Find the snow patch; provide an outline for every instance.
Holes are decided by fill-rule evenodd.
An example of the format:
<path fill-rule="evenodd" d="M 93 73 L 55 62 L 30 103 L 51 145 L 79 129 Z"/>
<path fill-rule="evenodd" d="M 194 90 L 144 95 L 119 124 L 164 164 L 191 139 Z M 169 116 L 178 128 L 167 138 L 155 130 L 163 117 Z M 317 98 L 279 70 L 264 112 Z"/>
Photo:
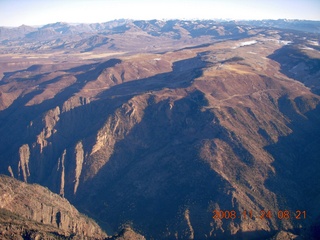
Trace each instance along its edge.
<path fill-rule="evenodd" d="M 284 45 L 287 45 L 292 43 L 292 41 L 289 41 L 279 40 L 279 44 L 280 43 Z"/>
<path fill-rule="evenodd" d="M 304 50 L 311 50 L 315 51 L 315 49 L 308 47 L 303 47 L 299 49 Z"/>
<path fill-rule="evenodd" d="M 262 41 L 272 41 L 276 42 L 280 44 L 287 45 L 292 43 L 292 41 L 288 41 L 275 39 L 267 39 L 267 38 Z"/>
<path fill-rule="evenodd" d="M 253 40 L 251 41 L 242 42 L 238 45 L 241 47 L 255 44 L 258 42 L 255 40 Z"/>
<path fill-rule="evenodd" d="M 319 46 L 319 42 L 317 41 L 310 41 L 312 40 L 308 41 L 309 43 L 310 44 L 315 46 Z"/>
<path fill-rule="evenodd" d="M 234 47 L 231 48 L 233 49 L 237 49 L 235 48 L 242 47 L 252 45 L 257 43 L 257 41 L 255 40 L 250 40 L 252 41 L 248 41 L 242 42 L 238 44 Z"/>

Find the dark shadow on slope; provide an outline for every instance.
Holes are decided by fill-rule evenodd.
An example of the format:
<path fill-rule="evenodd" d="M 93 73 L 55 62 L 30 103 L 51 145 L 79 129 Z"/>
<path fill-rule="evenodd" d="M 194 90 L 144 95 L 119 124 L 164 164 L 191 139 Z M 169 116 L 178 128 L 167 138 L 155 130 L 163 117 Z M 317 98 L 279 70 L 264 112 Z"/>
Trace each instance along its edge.
<path fill-rule="evenodd" d="M 108 115 L 117 107 L 125 102 L 134 95 L 147 91 L 158 90 L 165 87 L 174 88 L 185 86 L 189 86 L 194 78 L 201 75 L 201 67 L 205 66 L 200 57 L 183 61 L 174 64 L 173 72 L 166 74 L 160 74 L 150 78 L 140 80 L 130 83 L 126 83 L 122 86 L 116 86 L 104 92 L 101 96 L 108 98 L 89 105 L 77 108 L 67 113 L 61 114 L 60 119 L 57 125 L 57 133 L 53 134 L 54 144 L 48 151 L 47 155 L 55 157 L 49 161 L 40 159 L 37 161 L 43 165 L 38 167 L 43 168 L 45 164 L 48 169 L 52 169 L 56 165 L 52 161 L 61 156 L 65 146 L 71 146 L 86 137 L 92 128 L 95 132 L 102 126 Z M 44 123 L 42 117 L 44 113 L 58 106 L 61 108 L 65 101 L 81 90 L 87 82 L 95 80 L 105 68 L 111 67 L 120 62 L 118 59 L 112 59 L 107 62 L 85 66 L 85 72 L 76 75 L 77 81 L 60 92 L 52 99 L 45 100 L 41 104 L 29 106 L 24 105 L 38 94 L 44 91 L 39 89 L 17 99 L 10 107 L 5 110 L 0 112 L 0 119 L 2 123 L 0 130 L 0 150 L 2 163 L 1 167 L 1 172 L 8 174 L 7 168 L 9 164 L 14 166 L 18 163 L 19 157 L 18 155 L 20 146 L 26 143 L 35 143 L 36 137 L 44 129 Z M 97 114 L 85 115 L 89 108 L 91 113 L 95 113 L 95 108 L 102 109 L 108 104 L 113 105 L 102 117 Z M 47 170 L 38 173 L 34 171 L 34 175 L 45 178 L 48 174 Z M 72 68 L 70 72 L 78 72 L 82 70 L 81 68 Z M 30 122 L 36 122 L 35 127 L 30 126 Z M 32 181 L 38 182 L 37 177 L 32 179 Z M 31 152 L 31 158 L 37 158 L 37 156 L 33 156 Z M 77 119 L 79 113 L 82 117 Z M 119 92 L 121 96 L 116 96 Z M 84 120 L 84 124 L 79 122 Z"/>
<path fill-rule="evenodd" d="M 28 109 L 24 115 L 30 115 L 30 118 L 34 117 L 34 111 L 31 111 L 34 109 L 41 113 L 54 107 L 59 106 L 76 93 L 80 91 L 84 87 L 87 82 L 95 80 L 101 73 L 105 68 L 112 67 L 122 61 L 117 59 L 112 59 L 103 63 L 90 65 L 90 71 L 85 71 L 89 65 L 84 65 L 84 73 L 76 75 L 77 81 L 73 84 L 62 90 L 60 93 L 56 94 L 54 98 L 44 101 L 40 104 L 28 107 L 23 107 L 22 109 Z M 0 122 L 2 119 L 2 123 L 1 128 L 5 123 L 3 122 L 8 122 L 8 117 L 18 111 L 21 111 L 21 107 L 23 106 L 35 96 L 42 93 L 44 89 L 47 85 L 57 82 L 59 79 L 59 77 L 43 83 L 38 86 L 43 89 L 37 89 L 25 95 L 20 97 L 13 102 L 8 108 L 0 112 Z M 77 67 L 77 68 L 69 70 L 72 71 L 76 70 L 80 71 L 81 67 Z"/>
<path fill-rule="evenodd" d="M 121 224 L 132 223 L 134 228 L 139 230 L 148 239 L 176 239 L 172 233 L 178 232 L 180 239 L 188 239 L 188 226 L 184 216 L 186 209 L 190 209 L 190 217 L 195 234 L 195 239 L 204 239 L 211 231 L 210 225 L 214 203 L 218 203 L 221 209 L 233 209 L 233 203 L 232 196 L 226 193 L 234 190 L 229 183 L 225 180 L 200 158 L 199 151 L 204 140 L 218 138 L 231 145 L 237 154 L 243 155 L 243 151 L 231 134 L 218 123 L 213 124 L 213 120 L 219 121 L 211 111 L 201 111 L 203 106 L 207 106 L 207 102 L 202 92 L 195 90 L 186 97 L 175 102 L 171 110 L 168 100 L 157 103 L 150 97 L 148 106 L 140 123 L 136 125 L 124 139 L 116 143 L 113 155 L 96 176 L 79 187 L 79 192 L 73 201 L 78 207 L 96 220 L 104 227 L 110 224 L 115 231 Z M 243 239 L 221 231 L 217 229 L 210 239 L 233 239 Z M 263 231 L 242 234 L 250 239 L 260 239 L 271 234 Z M 224 220 L 224 226 L 229 224 L 230 220 Z M 170 118 L 167 113 L 171 111 Z M 237 218 L 235 222 L 240 223 Z"/>
<path fill-rule="evenodd" d="M 76 73 L 78 72 L 77 76 L 76 74 L 77 81 L 76 83 L 72 85 L 72 88 L 79 90 L 80 89 L 84 86 L 87 82 L 92 81 L 97 79 L 104 69 L 115 66 L 117 64 L 121 63 L 121 60 L 117 59 L 111 59 L 107 61 L 102 63 L 96 63 L 92 64 L 84 65 L 67 70 L 66 72 Z M 39 84 L 37 88 L 44 88 L 44 89 L 50 84 L 56 83 L 57 82 L 62 79 L 65 75 L 63 75 L 50 80 Z M 83 86 L 79 86 L 80 84 L 83 85 Z"/>
<path fill-rule="evenodd" d="M 61 156 L 65 146 L 73 147 L 81 140 L 88 138 L 88 145 L 92 145 L 97 132 L 103 125 L 108 117 L 118 108 L 124 103 L 134 96 L 146 92 L 159 90 L 165 87 L 172 88 L 185 87 L 190 86 L 192 80 L 202 74 L 201 67 L 204 67 L 206 63 L 202 61 L 200 57 L 179 62 L 174 65 L 172 72 L 165 74 L 161 74 L 148 78 L 125 83 L 114 86 L 100 94 L 101 100 L 98 100 L 86 105 L 78 107 L 67 112 L 63 113 L 59 116 L 60 119 L 56 126 L 57 133 L 53 134 L 51 138 L 47 140 L 58 144 L 54 145 L 54 150 L 49 149 L 50 155 L 54 154 L 54 158 L 57 159 Z M 58 186 L 54 186 L 54 191 L 57 192 Z M 93 149 L 86 149 L 88 153 Z M 57 104 L 55 100 L 52 104 Z M 39 125 L 42 125 L 39 119 Z M 52 169 L 53 165 L 49 168 Z M 86 143 L 84 147 L 86 148 Z"/>
<path fill-rule="evenodd" d="M 89 64 L 85 65 L 83 65 L 73 68 L 69 69 L 67 72 L 75 73 L 78 72 L 82 72 L 86 73 L 91 72 L 95 72 L 95 73 L 100 71 L 106 68 L 115 66 L 116 64 L 121 63 L 121 60 L 119 59 L 111 59 L 107 61 L 106 62 Z"/>
<path fill-rule="evenodd" d="M 82 77 L 86 77 L 90 76 L 88 80 L 88 81 L 93 80 L 99 76 L 103 70 L 103 69 L 114 66 L 119 63 L 121 63 L 121 59 L 110 59 L 110 60 L 100 63 L 95 63 L 78 66 L 67 70 L 62 70 L 60 71 L 65 71 L 67 73 L 71 73 L 75 74 L 78 73 L 77 78 L 78 79 Z M 38 74 L 32 76 L 32 77 L 28 78 L 14 77 L 15 74 L 19 73 L 32 74 L 32 72 L 36 71 L 37 68 L 41 67 L 41 65 L 32 65 L 32 66 L 27 68 L 27 69 L 18 70 L 13 72 L 5 72 L 3 77 L 1 81 L 0 82 L 0 86 L 6 84 L 10 81 L 23 82 L 28 82 L 30 81 L 35 82 L 48 75 L 50 73 L 48 71 Z M 48 81 L 43 82 L 39 84 L 39 87 L 45 87 L 49 84 L 55 83 L 56 82 L 61 78 L 64 76 L 60 76 L 55 78 Z M 12 80 L 10 77 L 12 77 L 13 76 Z"/>
<path fill-rule="evenodd" d="M 172 89 L 181 88 L 185 88 L 191 85 L 194 79 L 201 76 L 202 72 L 202 68 L 206 66 L 207 63 L 203 61 L 200 55 L 193 58 L 179 61 L 174 63 L 172 71 L 167 73 L 160 74 L 150 77 L 143 79 L 127 82 L 111 87 L 105 91 L 98 96 L 102 98 L 107 98 L 119 96 L 131 96 L 141 94 L 147 92 L 153 91 L 157 91 L 166 88 Z"/>
<path fill-rule="evenodd" d="M 10 106 L 10 107 L 0 112 L 0 158 L 1 162 L 0 167 L 2 173 L 7 174 L 8 162 L 18 156 L 13 156 L 13 151 L 18 155 L 19 148 L 22 144 L 26 143 L 25 139 L 27 134 L 27 128 L 30 123 L 31 119 L 39 113 L 33 109 L 26 107 L 25 104 L 31 100 L 35 96 L 42 93 L 44 90 L 36 90 L 16 99 Z"/>
<path fill-rule="evenodd" d="M 306 85 L 308 87 L 310 87 L 313 93 L 320 95 L 320 80 L 319 82 L 320 74 L 320 59 L 315 58 L 311 58 L 295 45 L 287 45 L 277 50 L 272 54 L 267 57 L 279 63 L 281 67 L 281 73 L 282 73 L 289 77 L 299 81 Z"/>
<path fill-rule="evenodd" d="M 33 70 L 29 70 L 30 67 L 26 69 L 23 69 L 11 72 L 4 72 L 3 75 L 4 75 L 0 82 L 0 86 L 4 85 L 11 81 L 21 82 L 26 81 L 36 81 L 40 79 L 44 76 L 48 74 L 49 73 L 43 73 L 31 76 L 33 77 L 31 78 L 25 78 L 13 77 L 13 79 L 10 78 L 16 74 L 21 73 L 29 74 Z"/>
<path fill-rule="evenodd" d="M 211 212 L 207 212 L 206 207 L 211 195 L 218 196 L 218 186 L 229 185 L 225 181 L 210 169 L 198 156 L 197 147 L 202 138 L 209 138 L 220 135 L 222 130 L 218 126 L 211 129 L 204 128 L 212 118 L 208 112 L 201 113 L 196 103 L 190 98 L 175 103 L 177 110 L 173 113 L 175 121 L 171 122 L 166 116 L 166 112 L 169 107 L 168 103 L 152 103 L 152 98 L 149 106 L 145 112 L 143 121 L 136 126 L 126 138 L 116 144 L 114 153 L 109 161 L 91 182 L 84 183 L 78 191 L 82 191 L 75 200 L 83 209 L 87 209 L 101 222 L 108 222 L 115 230 L 122 224 L 132 221 L 135 229 L 141 230 L 143 235 L 148 239 L 153 236 L 157 239 L 163 239 L 163 232 L 168 226 L 172 231 L 176 229 L 187 228 L 183 215 L 184 208 L 197 203 L 201 206 L 201 214 L 208 222 L 212 216 Z M 193 118 L 192 126 L 185 122 L 185 118 Z M 221 204 L 231 204 L 231 201 L 221 199 Z M 191 107 L 186 111 L 180 111 L 185 107 Z"/>
<path fill-rule="evenodd" d="M 320 183 L 319 179 L 320 165 L 320 113 L 320 106 L 306 113 L 303 116 L 299 115 L 294 107 L 294 101 L 285 98 L 279 99 L 279 105 L 280 109 L 288 118 L 292 120 L 289 126 L 292 131 L 288 136 L 280 137 L 277 143 L 264 147 L 274 158 L 273 166 L 275 169 L 275 174 L 270 174 L 269 178 L 266 182 L 266 186 L 277 195 L 279 207 L 285 209 L 291 210 L 294 216 L 296 210 L 307 211 L 307 218 L 295 219 L 291 220 L 296 228 L 300 225 L 308 228 L 306 234 L 310 234 L 310 228 L 320 216 L 318 203 L 320 195 Z"/>
<path fill-rule="evenodd" d="M 45 112 L 58 106 L 61 108 L 63 103 L 83 88 L 87 82 L 95 80 L 100 75 L 104 68 L 111 67 L 120 62 L 118 59 L 113 59 L 99 64 L 94 68 L 89 71 L 76 75 L 77 81 L 73 84 L 67 87 L 57 94 L 56 94 L 54 98 L 46 100 L 37 105 L 25 106 L 25 104 L 37 95 L 43 92 L 43 89 L 38 89 L 18 98 L 6 109 L 0 112 L 0 123 L 1 121 L 0 130 L 0 148 L 1 158 L 5 159 L 6 162 L 11 160 L 13 158 L 17 158 L 17 156 L 12 156 L 12 153 L 18 153 L 19 147 L 23 144 L 35 141 L 35 137 L 39 134 L 42 129 L 39 127 L 37 134 L 35 131 L 31 136 L 30 133 L 29 126 L 31 121 L 41 117 Z M 3 164 L 1 167 L 2 171 L 1 172 L 7 173 L 8 164 Z M 40 127 L 42 124 L 40 120 Z"/>

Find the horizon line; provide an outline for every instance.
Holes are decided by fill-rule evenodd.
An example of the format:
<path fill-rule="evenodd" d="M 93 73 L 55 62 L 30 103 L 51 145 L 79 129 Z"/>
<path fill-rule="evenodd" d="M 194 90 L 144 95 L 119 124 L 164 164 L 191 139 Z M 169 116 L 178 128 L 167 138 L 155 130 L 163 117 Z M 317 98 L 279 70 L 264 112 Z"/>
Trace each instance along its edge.
<path fill-rule="evenodd" d="M 77 26 L 77 25 L 86 24 L 90 25 L 91 24 L 101 24 L 110 22 L 123 20 L 128 21 L 155 21 L 153 20 L 160 21 L 218 21 L 223 22 L 223 21 L 227 22 L 236 21 L 277 21 L 281 20 L 294 21 L 303 21 L 320 22 L 320 18 L 319 20 L 310 19 L 288 18 L 280 18 L 274 19 L 276 18 L 256 19 L 245 19 L 223 18 L 168 18 L 156 19 L 158 18 L 150 19 L 142 19 L 122 18 L 117 18 L 119 19 L 115 19 L 99 22 L 72 22 L 62 21 L 50 22 L 43 24 L 36 24 L 38 25 L 30 24 L 24 24 L 12 26 L 8 26 L 0 25 L 0 27 L 11 28 L 16 28 L 24 26 L 39 28 L 49 25 L 60 23 L 64 23 Z"/>

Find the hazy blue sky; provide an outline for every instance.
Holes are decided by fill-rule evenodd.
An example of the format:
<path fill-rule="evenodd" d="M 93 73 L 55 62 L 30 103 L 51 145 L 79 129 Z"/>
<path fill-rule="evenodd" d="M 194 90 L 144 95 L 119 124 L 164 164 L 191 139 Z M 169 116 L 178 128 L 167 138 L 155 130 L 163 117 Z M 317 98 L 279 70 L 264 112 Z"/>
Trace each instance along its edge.
<path fill-rule="evenodd" d="M 150 0 L 0 0 L 0 26 L 18 26 L 23 24 L 30 25 L 39 25 L 61 21 L 76 23 L 85 22 L 83 23 L 105 22 L 110 20 L 123 18 L 138 19 L 212 19 L 216 18 L 239 19 L 277 19 L 281 18 L 294 19 L 301 19 L 320 20 L 320 0 L 156 0 L 158 1 Z"/>

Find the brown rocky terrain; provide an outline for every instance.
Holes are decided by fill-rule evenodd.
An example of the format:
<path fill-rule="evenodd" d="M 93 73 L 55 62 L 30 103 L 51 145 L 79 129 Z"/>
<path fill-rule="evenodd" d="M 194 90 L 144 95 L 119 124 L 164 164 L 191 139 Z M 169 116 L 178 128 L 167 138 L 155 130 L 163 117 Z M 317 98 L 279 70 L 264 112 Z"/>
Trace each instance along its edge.
<path fill-rule="evenodd" d="M 146 238 L 142 236 L 142 235 L 135 232 L 129 227 L 125 227 L 124 229 L 119 232 L 121 233 L 116 234 L 110 238 L 107 239 L 114 240 L 145 240 Z"/>
<path fill-rule="evenodd" d="M 59 30 L 60 41 L 53 31 L 62 24 L 50 25 L 52 35 L 37 31 L 30 35 L 19 35 L 10 43 L 2 40 L 0 72 L 3 76 L 0 82 L 0 172 L 30 183 L 38 183 L 68 199 L 83 212 L 97 221 L 110 236 L 119 232 L 119 227 L 127 224 L 141 234 L 132 233 L 132 238 L 167 239 L 263 239 L 295 236 L 314 240 L 319 232 L 320 212 L 317 204 L 320 199 L 320 183 L 318 179 L 320 134 L 319 94 L 320 54 L 317 34 L 206 21 L 178 21 L 157 21 L 123 22 L 84 34 L 87 40 L 72 38 L 68 31 Z M 234 212 L 233 217 L 214 217 L 215 211 Z M 131 239 L 131 229 L 113 237 L 117 239 Z M 21 41 L 26 43 L 26 48 L 18 48 Z"/>
<path fill-rule="evenodd" d="M 0 177 L 0 212 L 0 233 L 1 239 L 77 239 L 105 239 L 107 236 L 93 220 L 81 214 L 65 199 L 51 192 L 47 189 L 39 185 L 32 185 L 21 182 L 13 178 L 2 175 Z"/>

